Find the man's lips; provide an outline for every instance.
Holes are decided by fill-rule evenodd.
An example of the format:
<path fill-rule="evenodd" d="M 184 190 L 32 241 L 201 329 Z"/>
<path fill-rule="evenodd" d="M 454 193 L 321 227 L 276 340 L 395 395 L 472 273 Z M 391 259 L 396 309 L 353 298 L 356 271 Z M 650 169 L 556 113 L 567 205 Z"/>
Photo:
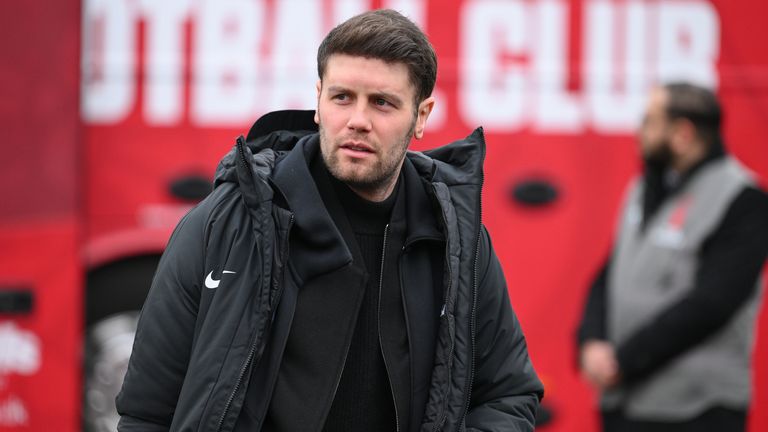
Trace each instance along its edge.
<path fill-rule="evenodd" d="M 346 154 L 353 157 L 364 157 L 375 153 L 373 147 L 364 143 L 358 142 L 347 142 L 340 145 L 340 150 Z"/>
<path fill-rule="evenodd" d="M 369 145 L 365 143 L 361 142 L 345 142 L 340 147 L 342 148 L 356 151 L 360 151 L 373 153 L 374 152 L 373 148 Z"/>

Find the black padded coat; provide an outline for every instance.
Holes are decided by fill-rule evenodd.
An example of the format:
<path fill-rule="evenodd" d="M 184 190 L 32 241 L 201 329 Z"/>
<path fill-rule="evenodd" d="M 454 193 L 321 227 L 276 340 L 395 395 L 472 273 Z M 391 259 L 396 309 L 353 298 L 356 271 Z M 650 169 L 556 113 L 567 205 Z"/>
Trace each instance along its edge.
<path fill-rule="evenodd" d="M 337 230 L 328 229 L 327 212 L 317 210 L 320 202 L 307 167 L 308 154 L 318 149 L 318 138 L 307 121 L 291 121 L 298 130 L 273 130 L 261 119 L 252 129 L 247 141 L 243 137 L 218 165 L 213 192 L 180 221 L 161 260 L 139 320 L 134 347 L 122 389 L 117 398 L 120 431 L 214 431 L 253 430 L 261 423 L 277 371 L 274 360 L 290 329 L 298 290 L 311 279 L 347 269 L 352 258 Z M 481 128 L 464 139 L 427 152 L 408 152 L 404 168 L 408 180 L 423 187 L 410 199 L 408 235 L 399 262 L 405 314 L 408 325 L 411 385 L 406 391 L 409 416 L 398 420 L 398 429 L 414 431 L 532 431 L 543 388 L 531 364 L 520 324 L 512 311 L 503 274 L 481 221 L 482 166 L 486 148 Z M 437 229 L 421 222 L 426 211 L 436 221 Z M 248 406 L 248 427 L 244 426 L 244 403 L 264 406 Z M 261 394 L 256 403 L 245 394 Z M 434 262 L 438 262 L 441 275 L 434 275 Z M 421 288 L 436 285 L 440 291 Z M 306 120 L 311 114 L 299 113 Z"/>

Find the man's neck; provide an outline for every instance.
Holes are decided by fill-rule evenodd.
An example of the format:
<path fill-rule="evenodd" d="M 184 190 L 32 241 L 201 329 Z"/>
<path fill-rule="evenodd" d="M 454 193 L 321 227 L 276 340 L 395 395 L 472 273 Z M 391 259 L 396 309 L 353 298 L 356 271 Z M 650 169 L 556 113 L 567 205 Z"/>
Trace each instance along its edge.
<path fill-rule="evenodd" d="M 392 209 L 397 198 L 399 185 L 396 185 L 393 191 L 386 199 L 377 202 L 369 200 L 359 195 L 344 183 L 332 177 L 329 172 L 329 177 L 333 186 L 336 196 L 340 203 L 355 233 L 358 234 L 362 233 L 383 235 L 384 228 L 389 222 Z"/>

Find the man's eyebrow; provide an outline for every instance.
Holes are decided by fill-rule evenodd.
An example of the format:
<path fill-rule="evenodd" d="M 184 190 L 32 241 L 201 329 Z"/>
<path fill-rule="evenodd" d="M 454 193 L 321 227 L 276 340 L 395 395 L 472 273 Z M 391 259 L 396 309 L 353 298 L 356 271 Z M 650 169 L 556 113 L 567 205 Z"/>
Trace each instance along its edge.
<path fill-rule="evenodd" d="M 373 95 L 370 96 L 374 98 L 379 98 L 379 97 L 387 100 L 393 104 L 399 106 L 401 106 L 403 103 L 402 99 L 396 95 L 395 94 L 382 91 L 371 94 Z"/>
<path fill-rule="evenodd" d="M 398 96 L 396 94 L 384 91 L 377 91 L 369 95 L 370 98 L 382 98 L 387 100 L 393 104 L 399 106 L 403 105 L 403 100 Z M 329 85 L 326 90 L 330 93 L 346 93 L 351 91 L 348 88 L 338 85 Z"/>
<path fill-rule="evenodd" d="M 340 92 L 344 92 L 348 91 L 348 89 L 341 86 L 335 85 L 331 85 L 327 88 L 328 92 L 335 92 L 333 93 Z"/>

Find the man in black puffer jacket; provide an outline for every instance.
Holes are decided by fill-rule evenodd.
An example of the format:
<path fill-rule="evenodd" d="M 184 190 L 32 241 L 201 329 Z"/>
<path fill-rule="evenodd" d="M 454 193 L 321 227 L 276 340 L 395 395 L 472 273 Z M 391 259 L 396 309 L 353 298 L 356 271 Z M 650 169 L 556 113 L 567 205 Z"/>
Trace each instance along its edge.
<path fill-rule="evenodd" d="M 481 221 L 482 167 L 486 145 L 480 128 L 464 139 L 425 153 L 407 151 L 411 138 L 421 138 L 435 100 L 430 96 L 436 79 L 436 55 L 423 32 L 395 11 L 379 10 L 354 17 L 329 32 L 318 52 L 317 112 L 276 112 L 262 118 L 219 164 L 213 193 L 179 222 L 160 264 L 140 319 L 133 352 L 117 405 L 121 431 L 460 431 L 531 431 L 543 389 L 531 364 L 520 325 L 511 308 L 502 271 Z"/>

